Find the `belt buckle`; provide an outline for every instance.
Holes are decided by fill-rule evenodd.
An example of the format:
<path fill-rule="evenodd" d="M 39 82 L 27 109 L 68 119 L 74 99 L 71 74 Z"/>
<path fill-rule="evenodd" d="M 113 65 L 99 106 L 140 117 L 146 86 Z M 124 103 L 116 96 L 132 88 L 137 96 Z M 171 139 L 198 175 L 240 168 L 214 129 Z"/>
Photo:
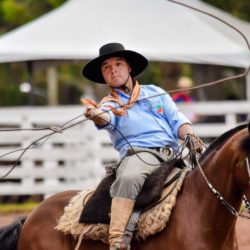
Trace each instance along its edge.
<path fill-rule="evenodd" d="M 167 156 L 171 156 L 172 152 L 172 149 L 168 147 L 162 147 L 164 148 L 160 148 L 160 152 L 163 154 L 166 154 Z"/>

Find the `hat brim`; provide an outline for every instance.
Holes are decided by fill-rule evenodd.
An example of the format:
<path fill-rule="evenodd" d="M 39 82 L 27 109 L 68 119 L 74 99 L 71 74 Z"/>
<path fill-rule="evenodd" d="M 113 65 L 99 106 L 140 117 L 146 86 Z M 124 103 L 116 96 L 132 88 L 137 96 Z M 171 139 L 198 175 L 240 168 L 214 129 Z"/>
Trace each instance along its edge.
<path fill-rule="evenodd" d="M 128 50 L 124 50 L 122 51 L 118 51 L 104 55 L 98 57 L 92 60 L 83 68 L 82 72 L 83 76 L 90 80 L 95 82 L 97 83 L 106 84 L 101 71 L 101 66 L 104 60 L 105 60 L 112 57 L 122 57 L 126 59 L 129 64 L 131 68 L 131 76 L 134 77 L 138 75 L 144 71 L 148 64 L 148 60 L 145 57 L 138 53 L 133 51 Z"/>

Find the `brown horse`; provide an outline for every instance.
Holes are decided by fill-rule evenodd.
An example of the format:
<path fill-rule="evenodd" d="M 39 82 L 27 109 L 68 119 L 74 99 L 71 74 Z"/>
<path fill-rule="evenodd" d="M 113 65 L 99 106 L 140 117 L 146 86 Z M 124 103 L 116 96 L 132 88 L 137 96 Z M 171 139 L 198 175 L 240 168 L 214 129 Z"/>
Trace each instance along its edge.
<path fill-rule="evenodd" d="M 132 241 L 132 249 L 141 250 L 163 250 L 167 249 L 184 250 L 217 250 L 215 249 L 225 250 L 238 249 L 235 234 L 235 227 L 237 216 L 232 214 L 234 207 L 237 215 L 243 199 L 244 194 L 250 200 L 250 179 L 248 167 L 248 158 L 250 161 L 250 126 L 242 125 L 227 132 L 214 141 L 205 152 L 200 159 L 200 164 L 201 168 L 197 167 L 189 173 L 185 180 L 181 191 L 178 196 L 175 208 L 173 209 L 170 221 L 165 229 L 161 232 L 149 238 L 143 242 L 138 242 Z M 44 201 L 26 218 L 25 222 L 21 221 L 17 221 L 11 225 L 0 230 L 0 250 L 71 250 L 75 249 L 77 242 L 71 235 L 64 235 L 54 229 L 58 220 L 63 213 L 65 207 L 77 191 L 69 191 L 54 195 Z M 108 250 L 108 246 L 100 242 L 88 240 L 83 240 L 79 249 L 82 250 Z M 202 168 L 207 179 L 211 184 L 232 207 L 232 211 L 222 203 L 218 197 L 213 193 L 207 182 L 202 174 L 201 170 Z"/>

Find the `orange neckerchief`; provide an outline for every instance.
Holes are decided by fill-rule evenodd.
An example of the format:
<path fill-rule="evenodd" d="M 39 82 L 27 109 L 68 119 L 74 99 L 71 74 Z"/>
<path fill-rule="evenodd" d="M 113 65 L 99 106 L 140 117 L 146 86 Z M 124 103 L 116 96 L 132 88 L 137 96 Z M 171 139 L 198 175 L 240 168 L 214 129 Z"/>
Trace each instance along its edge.
<path fill-rule="evenodd" d="M 123 104 L 122 100 L 121 99 L 116 92 L 111 86 L 111 89 L 110 96 L 104 97 L 98 105 L 95 101 L 85 98 L 87 99 L 82 98 L 81 101 L 82 103 L 86 105 L 90 108 L 96 108 L 100 107 L 103 103 L 110 101 L 113 101 L 117 103 L 120 107 L 118 110 L 110 105 L 104 105 L 104 106 L 109 108 L 114 114 L 118 116 L 122 116 L 126 115 L 126 113 L 127 109 L 132 108 L 136 102 L 140 93 L 140 90 L 141 88 L 137 81 L 136 80 L 129 102 L 127 104 Z"/>

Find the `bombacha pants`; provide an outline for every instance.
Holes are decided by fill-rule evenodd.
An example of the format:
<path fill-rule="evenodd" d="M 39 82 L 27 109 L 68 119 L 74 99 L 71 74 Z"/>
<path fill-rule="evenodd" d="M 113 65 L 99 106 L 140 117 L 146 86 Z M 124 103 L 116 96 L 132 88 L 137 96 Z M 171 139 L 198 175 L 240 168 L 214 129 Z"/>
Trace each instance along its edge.
<path fill-rule="evenodd" d="M 112 198 L 116 197 L 120 197 L 135 200 L 139 194 L 143 186 L 146 179 L 155 169 L 159 168 L 162 162 L 163 158 L 156 153 L 150 150 L 144 151 L 136 150 L 137 154 L 128 155 L 121 161 L 116 172 L 116 179 L 113 183 L 110 190 L 110 194 Z"/>

